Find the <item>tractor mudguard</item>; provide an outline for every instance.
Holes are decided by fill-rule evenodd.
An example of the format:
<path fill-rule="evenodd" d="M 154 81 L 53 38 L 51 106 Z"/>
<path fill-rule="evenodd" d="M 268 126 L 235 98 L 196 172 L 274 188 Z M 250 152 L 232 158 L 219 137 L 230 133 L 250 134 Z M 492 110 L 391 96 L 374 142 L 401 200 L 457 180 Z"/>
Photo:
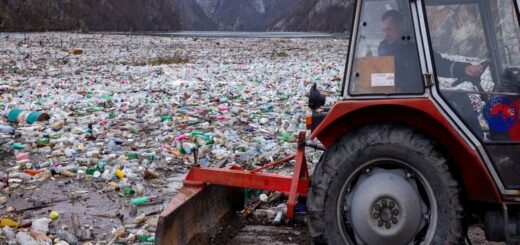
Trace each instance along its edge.
<path fill-rule="evenodd" d="M 311 136 L 312 139 L 316 138 L 320 140 L 326 148 L 330 147 L 334 142 L 350 131 L 362 126 L 375 122 L 388 121 L 409 125 L 416 128 L 437 142 L 441 151 L 448 154 L 447 158 L 453 160 L 449 163 L 461 178 L 467 192 L 467 196 L 470 200 L 497 203 L 502 201 L 501 195 L 484 163 L 475 150 L 469 145 L 463 139 L 429 98 L 415 98 L 410 99 L 364 100 L 354 100 L 337 102 L 331 109 L 328 114 L 314 131 Z"/>

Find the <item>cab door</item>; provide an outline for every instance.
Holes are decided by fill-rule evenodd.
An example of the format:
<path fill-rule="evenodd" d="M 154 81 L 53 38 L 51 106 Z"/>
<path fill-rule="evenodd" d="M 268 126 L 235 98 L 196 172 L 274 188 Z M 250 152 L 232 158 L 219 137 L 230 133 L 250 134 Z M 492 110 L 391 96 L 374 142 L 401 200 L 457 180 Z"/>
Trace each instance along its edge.
<path fill-rule="evenodd" d="M 520 31 L 518 19 L 518 7 L 513 0 L 498 0 L 494 1 L 484 0 L 424 0 L 424 9 L 431 48 L 431 53 L 436 81 L 436 88 L 444 100 L 478 139 L 484 147 L 505 188 L 510 189 L 520 189 L 520 114 L 519 110 L 520 94 Z"/>

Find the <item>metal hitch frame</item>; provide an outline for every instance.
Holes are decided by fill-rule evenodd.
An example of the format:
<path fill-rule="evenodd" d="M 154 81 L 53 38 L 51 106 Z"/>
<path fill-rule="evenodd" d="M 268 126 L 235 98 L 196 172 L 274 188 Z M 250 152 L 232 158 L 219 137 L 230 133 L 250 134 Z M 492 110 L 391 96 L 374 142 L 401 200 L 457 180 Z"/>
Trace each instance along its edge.
<path fill-rule="evenodd" d="M 298 136 L 298 146 L 296 155 L 291 156 L 286 158 L 249 171 L 243 169 L 239 166 L 234 166 L 227 168 L 203 167 L 196 165 L 192 166 L 184 181 L 184 186 L 199 188 L 203 188 L 208 184 L 255 189 L 278 191 L 282 192 L 288 196 L 286 217 L 290 218 L 294 218 L 294 210 L 298 196 L 306 196 L 310 181 L 309 177 L 307 164 L 305 156 L 306 136 L 306 132 L 300 132 Z M 263 170 L 287 163 L 296 158 L 294 169 L 293 176 L 289 176 L 260 172 Z"/>
<path fill-rule="evenodd" d="M 210 237 L 219 232 L 214 228 L 221 225 L 227 214 L 236 209 L 237 199 L 243 199 L 243 193 L 236 193 L 236 187 L 276 191 L 282 192 L 288 196 L 286 217 L 292 219 L 294 216 L 296 203 L 299 196 L 306 196 L 310 181 L 305 155 L 305 146 L 320 148 L 315 146 L 305 144 L 305 132 L 300 132 L 298 136 L 297 154 L 249 171 L 245 170 L 238 166 L 233 166 L 226 168 L 204 167 L 193 165 L 186 176 L 183 186 L 170 202 L 159 216 L 155 244 L 199 244 L 201 237 Z M 287 163 L 295 158 L 294 172 L 292 176 L 266 173 L 260 171 Z"/>

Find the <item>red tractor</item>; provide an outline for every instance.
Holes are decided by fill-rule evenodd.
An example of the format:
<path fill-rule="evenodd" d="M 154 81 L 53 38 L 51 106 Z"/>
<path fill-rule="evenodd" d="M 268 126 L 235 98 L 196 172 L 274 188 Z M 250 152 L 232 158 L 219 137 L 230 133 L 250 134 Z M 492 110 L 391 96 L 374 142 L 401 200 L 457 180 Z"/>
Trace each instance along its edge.
<path fill-rule="evenodd" d="M 211 219 L 218 220 L 232 204 L 230 186 L 282 191 L 288 195 L 288 217 L 292 217 L 298 197 L 306 197 L 309 231 L 314 243 L 344 244 L 465 244 L 468 226 L 482 222 L 487 240 L 515 243 L 520 234 L 520 33 L 518 0 L 356 0 L 341 100 L 329 108 L 323 108 L 325 99 L 314 85 L 309 95 L 309 106 L 314 111 L 308 122 L 312 135 L 324 145 L 325 153 L 310 177 L 307 171 L 304 150 L 307 145 L 304 134 L 299 135 L 297 155 L 249 172 L 238 168 L 222 168 L 192 167 L 186 178 L 185 185 L 160 217 L 157 233 L 157 243 L 171 244 L 188 243 L 195 234 L 207 231 Z M 262 173 L 264 169 L 296 158 L 293 177 Z"/>

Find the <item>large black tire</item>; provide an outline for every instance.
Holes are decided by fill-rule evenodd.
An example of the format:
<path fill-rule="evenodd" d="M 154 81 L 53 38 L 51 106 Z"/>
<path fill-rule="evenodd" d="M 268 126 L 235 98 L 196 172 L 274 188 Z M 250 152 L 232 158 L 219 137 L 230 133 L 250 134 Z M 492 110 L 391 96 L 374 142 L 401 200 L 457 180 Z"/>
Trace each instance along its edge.
<path fill-rule="evenodd" d="M 365 165 L 363 164 L 382 158 L 390 158 L 409 163 L 417 174 L 424 176 L 435 196 L 437 209 L 437 221 L 435 226 L 431 244 L 460 244 L 464 242 L 463 234 L 462 209 L 459 197 L 459 189 L 457 181 L 453 177 L 449 170 L 446 159 L 436 149 L 433 142 L 412 128 L 391 123 L 381 123 L 367 126 L 347 134 L 331 146 L 325 154 L 322 161 L 316 168 L 313 174 L 311 186 L 308 192 L 307 204 L 309 215 L 309 230 L 315 244 L 355 244 L 355 238 L 345 241 L 342 235 L 348 234 L 339 222 L 343 219 L 338 217 L 342 215 L 337 211 L 341 202 L 340 198 L 344 199 L 342 189 L 348 177 Z"/>

